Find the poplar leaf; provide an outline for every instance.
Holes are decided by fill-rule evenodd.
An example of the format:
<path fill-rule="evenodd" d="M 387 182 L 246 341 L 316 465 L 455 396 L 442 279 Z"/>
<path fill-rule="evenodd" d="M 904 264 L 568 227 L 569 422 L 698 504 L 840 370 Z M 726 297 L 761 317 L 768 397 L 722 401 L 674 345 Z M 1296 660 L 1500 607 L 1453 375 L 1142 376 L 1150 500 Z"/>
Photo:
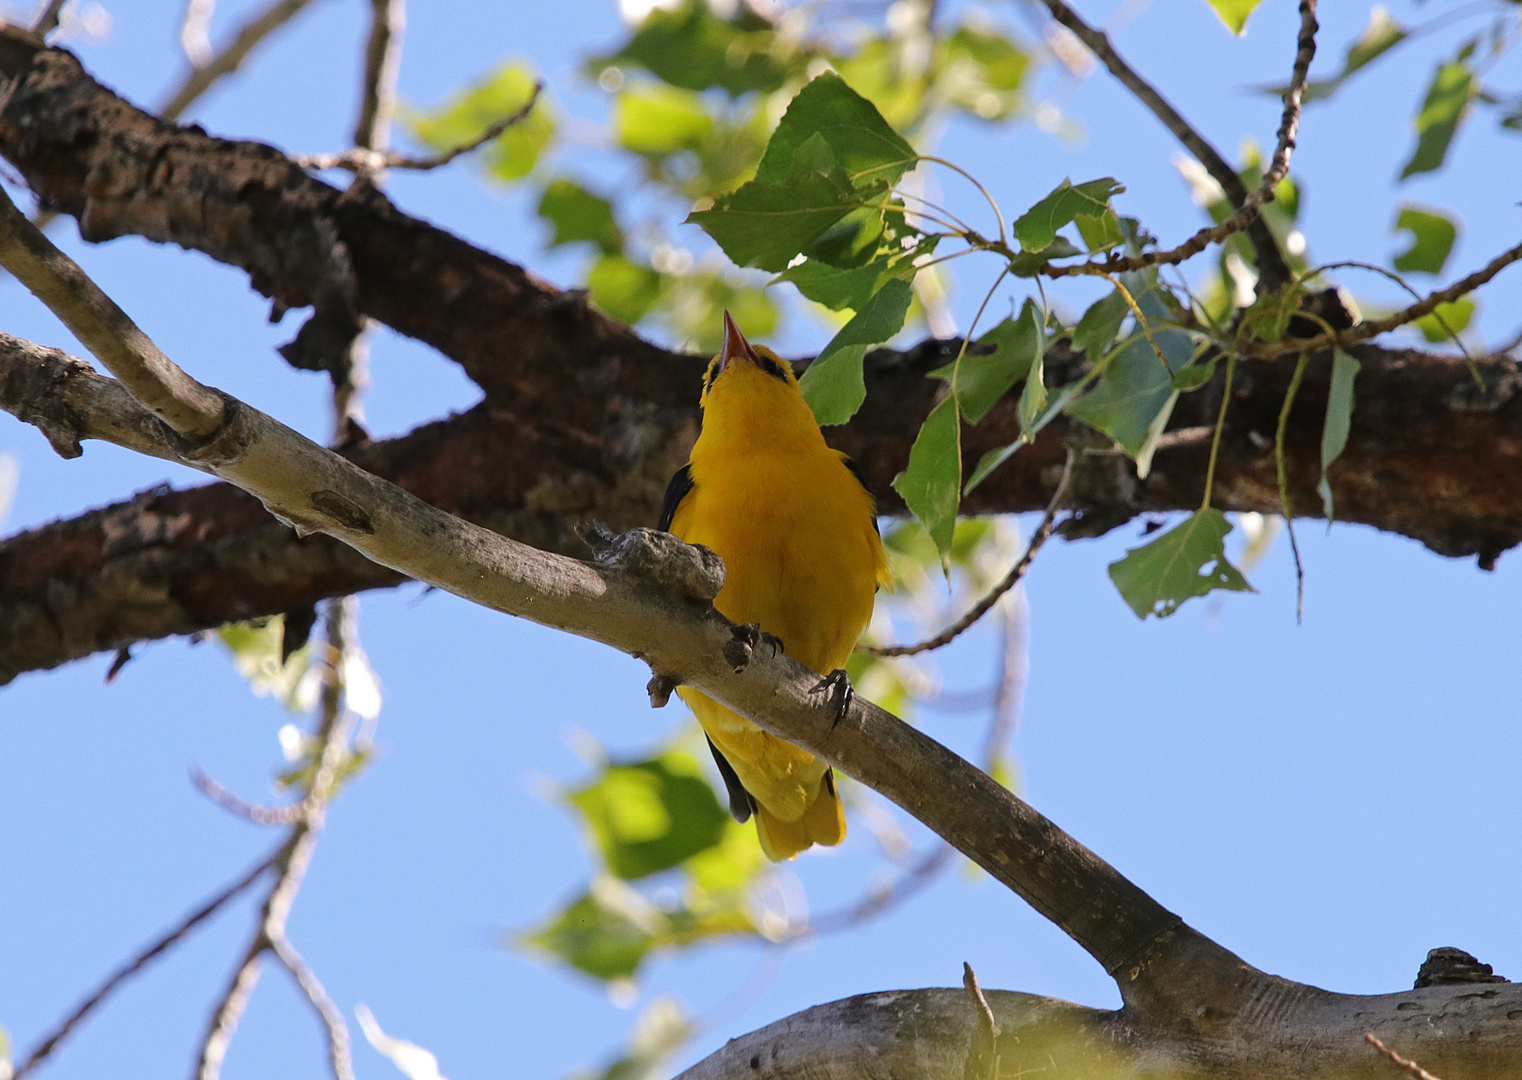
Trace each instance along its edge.
<path fill-rule="evenodd" d="M 852 89 L 840 76 L 828 71 L 809 82 L 795 96 L 770 139 L 756 174 L 758 182 L 779 183 L 789 175 L 794 153 L 813 135 L 821 135 L 839 164 L 853 180 L 892 185 L 917 161 L 913 147 L 887 123 L 875 105 Z"/>
<path fill-rule="evenodd" d="M 1394 259 L 1393 266 L 1398 271 L 1440 274 L 1456 240 L 1457 226 L 1453 219 L 1439 211 L 1420 207 L 1407 203 L 1402 206 L 1394 229 L 1411 232 L 1412 246 Z"/>
<path fill-rule="evenodd" d="M 1398 178 L 1403 181 L 1413 175 L 1435 171 L 1442 167 L 1449 147 L 1474 92 L 1474 77 L 1467 64 L 1467 58 L 1462 53 L 1459 58 L 1438 68 L 1429 87 L 1423 106 L 1415 121 L 1419 142 L 1411 157 Z"/>
<path fill-rule="evenodd" d="M 953 538 L 960 488 L 960 422 L 955 399 L 949 396 L 930 412 L 915 440 L 906 470 L 896 477 L 893 484 L 911 511 L 918 517 L 933 540 L 941 556 L 943 568 L 949 570 L 948 556 Z"/>
<path fill-rule="evenodd" d="M 976 342 L 976 348 L 990 347 L 991 351 L 982 354 L 971 348 L 958 364 L 953 363 L 930 372 L 931 376 L 952 380 L 955 375 L 954 389 L 962 413 L 969 424 L 978 424 L 1002 397 L 1039 362 L 1044 346 L 1044 335 L 1040 311 L 1028 298 L 1018 318 L 1005 319 Z"/>
<path fill-rule="evenodd" d="M 807 369 L 799 382 L 803 395 L 821 426 L 846 423 L 859 408 L 866 395 L 862 364 L 867 348 L 887 341 L 902 328 L 911 298 L 911 289 L 907 282 L 895 278 L 887 282 L 837 334 Z"/>
<path fill-rule="evenodd" d="M 1170 616 L 1185 600 L 1217 590 L 1256 592 L 1225 556 L 1224 539 L 1232 527 L 1219 510 L 1208 508 L 1194 512 L 1182 523 L 1129 553 L 1109 567 L 1109 574 L 1125 600 L 1139 618 Z"/>
<path fill-rule="evenodd" d="M 1333 368 L 1321 445 L 1321 478 L 1317 488 L 1323 502 L 1325 516 L 1330 526 L 1334 518 L 1333 498 L 1327 476 L 1329 468 L 1344 451 L 1349 435 L 1354 402 L 1354 380 L 1361 366 L 1359 362 L 1341 349 L 1334 351 Z"/>
<path fill-rule="evenodd" d="M 1108 201 L 1110 197 L 1125 190 L 1124 186 L 1112 178 L 1103 178 L 1075 186 L 1067 179 L 1014 222 L 1014 230 L 1023 250 L 1027 252 L 1038 252 L 1055 243 L 1057 231 L 1074 220 L 1080 214 L 1098 217 L 1110 212 Z"/>
<path fill-rule="evenodd" d="M 1248 18 L 1262 0 L 1205 0 L 1224 24 L 1234 35 L 1243 36 Z"/>

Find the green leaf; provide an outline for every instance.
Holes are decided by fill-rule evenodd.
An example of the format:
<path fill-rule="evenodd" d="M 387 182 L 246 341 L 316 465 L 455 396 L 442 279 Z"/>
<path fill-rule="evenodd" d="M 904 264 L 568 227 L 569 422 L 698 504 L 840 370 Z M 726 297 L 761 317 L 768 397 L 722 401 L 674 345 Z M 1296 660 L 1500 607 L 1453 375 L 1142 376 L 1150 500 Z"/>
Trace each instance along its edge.
<path fill-rule="evenodd" d="M 1033 278 L 1045 264 L 1052 260 L 1085 254 L 1064 237 L 1058 236 L 1055 241 L 1039 251 L 1019 251 L 1009 263 L 1011 275 L 1018 277 Z"/>
<path fill-rule="evenodd" d="M 1476 309 L 1476 303 L 1469 295 L 1452 302 L 1439 304 L 1433 312 L 1415 321 L 1414 325 L 1428 342 L 1439 343 L 1450 341 L 1467 328 Z"/>
<path fill-rule="evenodd" d="M 1071 334 L 1074 348 L 1083 351 L 1091 364 L 1098 364 L 1109 350 L 1122 323 L 1130 310 L 1124 295 L 1118 290 L 1114 290 L 1088 307 Z"/>
<path fill-rule="evenodd" d="M 1134 331 L 1131 341 L 1112 357 L 1098 386 L 1066 407 L 1070 415 L 1110 436 L 1139 462 L 1158 417 L 1171 410 L 1177 392 L 1173 386 L 1173 372 L 1183 369 L 1193 358 L 1194 346 L 1189 333 L 1166 325 L 1167 309 L 1153 290 L 1136 297 L 1137 303 L 1147 317 L 1153 340 L 1164 355 L 1160 358 L 1145 335 Z"/>
<path fill-rule="evenodd" d="M 1038 352 L 1028 374 L 1018 403 L 1017 414 L 1021 429 L 1021 441 L 1028 443 L 1034 442 L 1038 423 L 1047 405 L 1048 396 L 1044 383 L 1043 359 L 1042 354 Z"/>
<path fill-rule="evenodd" d="M 1125 239 L 1117 216 L 1111 209 L 1106 209 L 1103 213 L 1096 215 L 1081 213 L 1075 215 L 1074 220 L 1082 239 L 1090 252 L 1098 252 L 1120 245 Z"/>
<path fill-rule="evenodd" d="M 636 153 L 659 157 L 681 150 L 698 150 L 714 128 L 713 119 L 699 96 L 688 91 L 656 86 L 646 89 L 625 91 L 618 97 L 612 124 L 613 131 L 620 145 Z"/>
<path fill-rule="evenodd" d="M 537 209 L 538 215 L 553 226 L 554 234 L 549 246 L 553 247 L 576 242 L 590 242 L 596 244 L 604 254 L 617 254 L 623 248 L 623 236 L 615 221 L 611 204 L 572 181 L 561 178 L 547 184 Z"/>
<path fill-rule="evenodd" d="M 1318 487 L 1328 524 L 1334 520 L 1333 499 L 1327 476 L 1329 468 L 1340 456 L 1345 449 L 1349 434 L 1354 404 L 1354 381 L 1361 364 L 1341 349 L 1334 351 L 1333 368 L 1321 445 L 1321 477 Z"/>
<path fill-rule="evenodd" d="M 970 348 L 959 363 L 948 364 L 928 374 L 951 381 L 955 375 L 954 389 L 962 414 L 970 425 L 979 423 L 999 400 L 1040 361 L 1045 341 L 1040 312 L 1032 300 L 1027 299 L 1019 317 L 1005 319 L 976 342 L 976 347 L 992 349 L 984 355 Z"/>
<path fill-rule="evenodd" d="M 850 88 L 840 76 L 827 72 L 813 79 L 795 96 L 773 134 L 756 172 L 757 181 L 778 185 L 792 175 L 794 153 L 816 133 L 824 138 L 838 163 L 852 179 L 892 186 L 917 161 L 912 146 L 889 125 L 872 103 Z"/>
<path fill-rule="evenodd" d="M 640 321 L 661 297 L 662 279 L 660 274 L 648 267 L 638 265 L 617 254 L 602 256 L 594 265 L 587 278 L 587 286 L 593 303 L 611 317 L 631 325 Z"/>
<path fill-rule="evenodd" d="M 1175 389 L 1186 393 L 1207 384 L 1214 374 L 1217 358 L 1212 356 L 1208 361 L 1190 364 L 1179 371 L 1173 376 L 1172 383 Z"/>
<path fill-rule="evenodd" d="M 794 50 L 780 48 L 771 24 L 746 5 L 735 5 L 735 16 L 721 19 L 707 2 L 690 0 L 670 11 L 657 7 L 651 11 L 629 42 L 617 53 L 592 62 L 591 69 L 594 76 L 617 64 L 638 64 L 670 85 L 697 92 L 717 87 L 736 97 L 752 91 L 775 92 L 808 58 L 795 52 L 786 62 L 780 57 Z"/>
<path fill-rule="evenodd" d="M 1462 54 L 1454 61 L 1440 66 L 1435 73 L 1415 125 L 1418 135 L 1418 144 L 1411 158 L 1401 172 L 1399 179 L 1404 180 L 1411 176 L 1440 169 L 1450 145 L 1474 92 L 1474 77 L 1468 66 L 1467 57 Z"/>
<path fill-rule="evenodd" d="M 692 756 L 674 749 L 654 759 L 630 764 L 607 766 L 597 780 L 569 794 L 570 802 L 580 811 L 597 842 L 609 871 L 621 879 L 637 879 L 669 868 L 721 842 L 727 817 Z"/>
<path fill-rule="evenodd" d="M 520 941 L 599 979 L 610 980 L 628 978 L 635 973 L 643 959 L 653 950 L 689 945 L 713 937 L 755 934 L 755 926 L 739 905 L 696 911 L 684 907 L 660 909 L 625 882 L 602 875 L 593 881 L 588 891 L 538 929 L 521 937 Z"/>
<path fill-rule="evenodd" d="M 737 265 L 757 267 L 775 272 L 785 271 L 792 260 L 855 207 L 856 197 L 842 191 L 827 175 L 812 173 L 793 177 L 781 186 L 753 180 L 715 201 L 711 209 L 691 213 L 685 221 L 700 225 Z"/>
<path fill-rule="evenodd" d="M 849 268 L 840 268 L 812 259 L 789 267 L 776 277 L 773 282 L 791 281 L 804 296 L 833 310 L 860 311 L 867 303 L 888 281 L 896 278 L 907 281 L 912 278 L 914 271 L 912 259 L 897 257 L 892 253 L 884 251 L 865 265 Z"/>
<path fill-rule="evenodd" d="M 1138 617 L 1171 615 L 1186 599 L 1205 595 L 1214 590 L 1255 591 L 1225 556 L 1223 540 L 1232 528 L 1218 509 L 1208 508 L 1195 512 L 1181 524 L 1142 546 L 1131 550 L 1125 557 L 1110 565 L 1109 574 L 1126 601 Z"/>
<path fill-rule="evenodd" d="M 995 121 L 1005 119 L 1019 108 L 1022 100 L 1020 92 L 1031 63 L 1030 55 L 1017 44 L 989 27 L 964 24 L 956 29 L 946 41 L 946 58 L 935 87 L 948 103 L 984 120 Z"/>
<path fill-rule="evenodd" d="M 954 532 L 961 480 L 960 422 L 955 399 L 949 396 L 933 409 L 922 426 L 912 447 L 907 468 L 894 479 L 893 484 L 909 508 L 920 520 L 935 543 L 945 569 Z"/>
<path fill-rule="evenodd" d="M 964 488 L 963 495 L 965 496 L 984 481 L 986 477 L 1006 461 L 1026 443 L 1023 439 L 1018 439 L 1002 447 L 993 448 L 983 454 Z"/>
<path fill-rule="evenodd" d="M 1014 231 L 1024 252 L 1038 252 L 1055 243 L 1057 231 L 1082 214 L 1098 217 L 1109 211 L 1108 199 L 1126 189 L 1112 178 L 1104 178 L 1075 186 L 1067 179 L 1014 222 Z"/>
<path fill-rule="evenodd" d="M 838 333 L 807 369 L 799 382 L 803 395 L 821 427 L 845 423 L 860 407 L 866 393 L 861 364 L 869 347 L 886 342 L 902 328 L 912 294 L 909 283 L 894 278 L 886 283 Z"/>
<path fill-rule="evenodd" d="M 407 113 L 408 123 L 415 138 L 437 151 L 450 150 L 475 140 L 485 129 L 520 110 L 529 100 L 537 80 L 531 67 L 520 63 L 507 63 L 433 112 Z M 530 173 L 555 130 L 555 121 L 543 94 L 529 116 L 508 128 L 486 148 L 483 159 L 496 179 L 513 181 Z"/>
<path fill-rule="evenodd" d="M 1413 242 L 1410 248 L 1396 257 L 1393 264 L 1395 269 L 1402 272 L 1420 272 L 1440 274 L 1456 240 L 1457 226 L 1454 220 L 1439 210 L 1419 207 L 1408 203 L 1402 205 L 1395 228 L 1412 233 Z"/>
<path fill-rule="evenodd" d="M 1238 36 L 1244 35 L 1246 22 L 1261 0 L 1205 0 L 1216 13 L 1226 27 L 1234 34 Z"/>

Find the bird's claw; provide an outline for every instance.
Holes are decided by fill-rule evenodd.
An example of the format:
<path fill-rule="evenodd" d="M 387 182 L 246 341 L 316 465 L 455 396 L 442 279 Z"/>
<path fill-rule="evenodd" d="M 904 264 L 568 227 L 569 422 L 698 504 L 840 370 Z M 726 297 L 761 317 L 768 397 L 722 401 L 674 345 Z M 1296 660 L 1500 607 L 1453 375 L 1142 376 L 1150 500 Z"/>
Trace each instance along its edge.
<path fill-rule="evenodd" d="M 734 672 L 739 673 L 747 667 L 756 647 L 763 644 L 771 647 L 773 657 L 785 651 L 781 639 L 760 629 L 758 622 L 734 626 L 731 639 L 724 647 L 724 656 Z"/>
<path fill-rule="evenodd" d="M 811 693 L 824 693 L 828 701 L 833 701 L 835 712 L 832 728 L 844 718 L 855 696 L 855 692 L 845 669 L 837 669 L 822 678 L 811 689 Z"/>

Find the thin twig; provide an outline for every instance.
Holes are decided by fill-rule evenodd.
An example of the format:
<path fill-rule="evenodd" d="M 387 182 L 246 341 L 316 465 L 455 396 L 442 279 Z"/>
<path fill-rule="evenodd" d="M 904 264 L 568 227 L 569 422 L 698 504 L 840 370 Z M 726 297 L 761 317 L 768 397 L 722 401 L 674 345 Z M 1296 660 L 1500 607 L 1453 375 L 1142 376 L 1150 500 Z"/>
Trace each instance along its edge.
<path fill-rule="evenodd" d="M 1250 197 L 1239 175 L 1209 143 L 1148 83 L 1117 54 L 1103 31 L 1089 25 L 1061 0 L 1042 0 L 1056 21 L 1071 31 L 1099 58 L 1117 79 L 1152 112 L 1199 161 L 1222 188 L 1234 208 L 1245 210 Z M 1290 280 L 1291 271 L 1270 229 L 1257 214 L 1255 205 L 1244 225 L 1257 255 L 1260 293 L 1272 293 Z M 1302 25 L 1295 67 L 1297 82 L 1286 95 L 1286 117 L 1293 111 L 1294 122 L 1281 125 L 1280 135 L 1293 145 L 1294 127 L 1298 122 L 1300 94 L 1304 84 L 1303 68 L 1307 70 L 1314 52 L 1315 0 L 1301 0 Z"/>
<path fill-rule="evenodd" d="M 205 795 L 215 803 L 236 816 L 260 825 L 290 825 L 299 820 L 302 810 L 301 805 L 271 806 L 248 803 L 197 767 L 191 769 L 191 782 Z"/>
<path fill-rule="evenodd" d="M 336 1080 L 354 1080 L 350 1035 L 344 1016 L 310 966 L 283 934 L 271 941 L 270 949 L 293 976 L 325 1028 L 330 1056 L 330 1064 Z"/>
<path fill-rule="evenodd" d="M 193 68 L 181 84 L 166 100 L 158 113 L 163 120 L 172 122 L 215 83 L 238 69 L 253 49 L 272 33 L 288 22 L 310 4 L 312 0 L 277 0 L 240 27 L 227 47 L 202 66 Z"/>
<path fill-rule="evenodd" d="M 1043 517 L 1025 551 L 1003 580 L 961 618 L 936 636 L 912 645 L 894 646 L 857 646 L 861 650 L 874 655 L 887 657 L 913 655 L 942 647 L 949 643 L 980 619 L 1007 592 L 1021 580 L 1036 554 L 1050 535 L 1055 516 L 1065 498 L 1072 475 L 1076 455 L 1069 449 L 1061 478 Z"/>
<path fill-rule="evenodd" d="M 1108 57 L 1083 35 L 1078 35 L 1105 61 L 1107 66 L 1171 128 L 1218 182 L 1236 210 L 1218 225 L 1206 227 L 1174 249 L 1128 257 L 1115 254 L 1101 260 L 1043 269 L 1041 273 L 1052 278 L 1101 271 L 1112 273 L 1133 271 L 1152 266 L 1175 265 L 1247 228 L 1258 256 L 1262 292 L 1272 292 L 1290 280 L 1291 272 L 1265 223 L 1258 217 L 1262 205 L 1275 199 L 1275 190 L 1288 172 L 1290 156 L 1295 147 L 1308 70 L 1315 53 L 1315 35 L 1318 29 L 1315 0 L 1300 0 L 1301 24 L 1291 82 L 1285 93 L 1277 146 L 1259 189 L 1249 194 L 1237 175 L 1150 86 L 1131 73 L 1140 87 L 1154 95 L 1150 98 L 1112 67 L 1110 57 L 1126 72 L 1131 71 L 1110 47 L 1102 31 L 1091 31 L 1108 52 Z M 1211 155 L 1230 178 L 1230 183 L 1213 168 L 1209 159 L 1154 106 L 1153 98 Z M 1265 250 L 1271 254 L 1265 263 Z"/>
<path fill-rule="evenodd" d="M 389 146 L 391 123 L 394 116 L 401 51 L 401 35 L 405 26 L 405 0 L 371 0 L 372 18 L 365 53 L 365 65 L 361 104 L 353 138 L 355 148 L 384 152 Z"/>
<path fill-rule="evenodd" d="M 1303 352 L 1299 356 L 1281 407 L 1276 430 L 1275 445 L 1276 472 L 1282 512 L 1289 537 L 1296 574 L 1297 590 L 1297 623 L 1303 622 L 1304 576 L 1303 564 L 1293 528 L 1293 515 L 1288 485 L 1287 468 L 1284 450 L 1288 421 L 1293 405 L 1311 356 L 1310 352 Z"/>
<path fill-rule="evenodd" d="M 1390 1048 L 1372 1033 L 1365 1033 L 1365 1041 L 1394 1064 L 1403 1070 L 1405 1074 L 1413 1080 L 1441 1080 L 1419 1066 L 1415 1061 L 1405 1058 Z"/>
<path fill-rule="evenodd" d="M 474 139 L 431 155 L 411 156 L 393 152 L 377 152 L 356 147 L 339 154 L 294 155 L 290 159 L 302 168 L 314 170 L 339 169 L 357 173 L 391 169 L 426 171 L 439 168 L 497 138 L 510 128 L 526 119 L 532 112 L 544 87 L 543 82 L 536 82 L 528 102 L 514 113 L 495 122 Z"/>
<path fill-rule="evenodd" d="M 846 930 L 856 927 L 916 894 L 931 883 L 950 861 L 956 850 L 949 845 L 939 842 L 935 849 L 894 879 L 871 888 L 861 900 L 813 919 L 784 940 L 791 942 Z"/>
<path fill-rule="evenodd" d="M 32 32 L 38 36 L 44 38 L 58 27 L 63 9 L 70 0 L 50 0 L 34 22 L 31 28 Z"/>
<path fill-rule="evenodd" d="M 150 945 L 117 969 L 87 998 L 28 1054 L 12 1075 L 12 1080 L 21 1080 L 46 1059 L 60 1043 L 123 983 L 146 967 L 227 904 L 252 886 L 276 862 L 278 851 L 258 863 L 242 876 L 213 897 Z"/>
<path fill-rule="evenodd" d="M 963 985 L 978 1017 L 977 1029 L 971 1041 L 963 1072 L 964 1080 L 997 1080 L 999 1073 L 999 1064 L 996 1040 L 1002 1032 L 986 999 L 971 966 L 964 961 Z"/>

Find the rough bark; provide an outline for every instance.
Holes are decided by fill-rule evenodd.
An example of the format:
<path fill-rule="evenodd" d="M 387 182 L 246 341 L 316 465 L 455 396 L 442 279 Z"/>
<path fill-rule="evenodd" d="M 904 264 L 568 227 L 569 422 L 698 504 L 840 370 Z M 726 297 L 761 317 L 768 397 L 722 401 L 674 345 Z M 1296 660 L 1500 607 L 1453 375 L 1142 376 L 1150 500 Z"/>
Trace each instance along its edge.
<path fill-rule="evenodd" d="M 596 516 L 621 527 L 655 520 L 660 491 L 697 429 L 696 390 L 702 359 L 661 350 L 591 308 L 579 292 L 561 292 L 522 269 L 399 211 L 371 188 L 349 196 L 309 176 L 269 145 L 218 139 L 139 111 L 94 81 L 67 51 L 44 48 L 23 30 L 0 28 L 0 78 L 15 81 L 0 103 L 0 150 L 46 205 L 74 215 L 90 241 L 134 234 L 191 248 L 243 269 L 278 309 L 312 305 L 315 313 L 286 352 L 296 363 L 323 368 L 361 315 L 377 319 L 458 361 L 487 395 L 480 408 L 350 456 L 440 506 L 536 545 L 571 551 L 574 524 Z M 332 549 L 312 568 L 313 552 L 227 489 L 141 498 L 0 543 L 0 679 L 138 640 L 195 630 L 397 580 Z M 1522 538 L 1522 409 L 1513 402 L 1522 380 L 1510 358 L 1493 358 L 1483 365 L 1496 393 L 1477 396 L 1461 363 L 1447 358 L 1370 346 L 1355 350 L 1363 362 L 1350 446 L 1332 473 L 1339 518 L 1417 538 L 1443 555 L 1478 555 L 1484 565 Z M 879 353 L 870 359 L 868 405 L 852 423 L 829 433 L 832 441 L 857 459 L 884 512 L 902 510 L 891 484 L 939 387 L 923 375 L 946 358 L 947 343 L 929 342 L 907 353 Z M 1074 483 L 1075 535 L 1102 532 L 1141 513 L 1193 508 L 1200 498 L 1208 444 L 1188 437 L 1160 453 L 1144 482 L 1119 454 L 1086 454 Z M 1244 361 L 1228 419 L 1214 502 L 1226 510 L 1275 511 L 1279 506 L 1270 438 L 1290 373 L 1283 361 Z M 970 513 L 1039 510 L 1049 496 L 1074 427 L 1056 423 L 967 500 Z M 1314 361 L 1291 419 L 1287 449 L 1296 513 L 1316 514 L 1321 415 L 1330 364 Z M 1014 438 L 1018 426 L 1011 401 L 964 435 L 968 462 Z M 1169 427 L 1183 434 L 1214 422 L 1219 380 L 1182 400 Z M 63 544 L 84 556 L 48 578 L 38 556 Z M 1074 377 L 1081 362 L 1062 352 L 1048 359 L 1049 381 Z M 213 540 L 225 560 L 245 572 L 221 576 L 196 547 Z M 131 597 L 134 617 L 124 624 L 108 616 Z M 99 535 L 108 520 L 118 543 L 80 542 Z M 166 532 L 159 522 L 167 512 L 181 527 Z"/>

